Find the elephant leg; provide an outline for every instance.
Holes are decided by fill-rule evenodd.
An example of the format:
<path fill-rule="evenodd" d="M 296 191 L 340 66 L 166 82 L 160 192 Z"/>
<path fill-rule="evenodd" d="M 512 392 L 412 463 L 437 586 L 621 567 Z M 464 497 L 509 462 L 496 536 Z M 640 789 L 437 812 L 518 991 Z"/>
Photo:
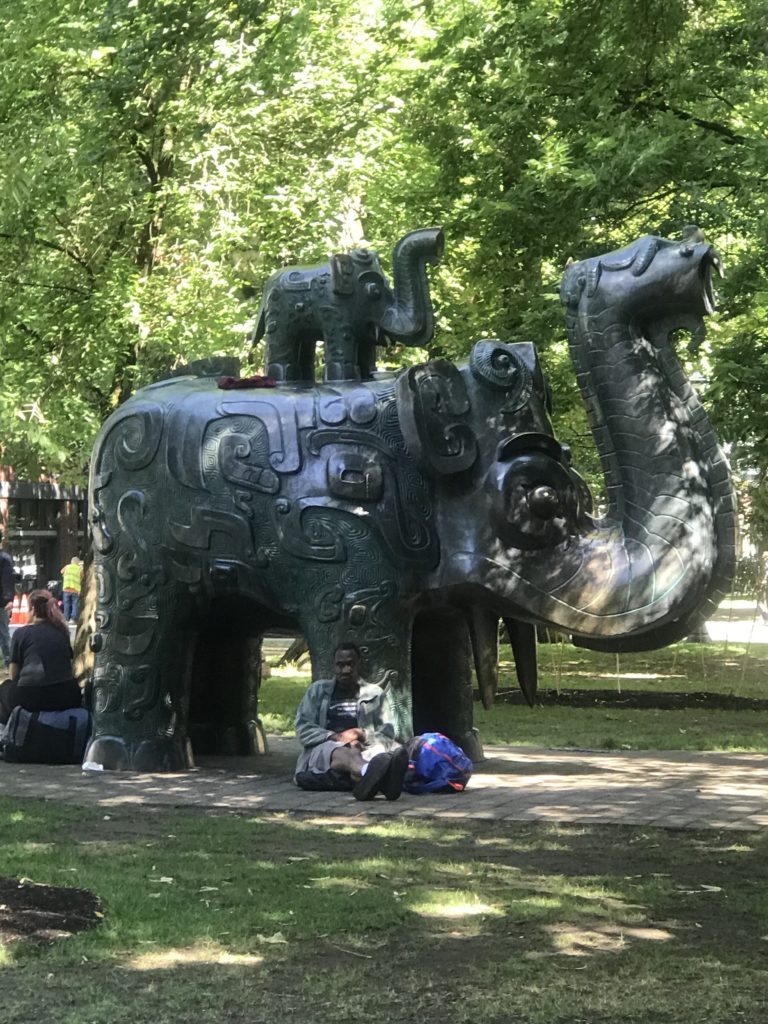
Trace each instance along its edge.
<path fill-rule="evenodd" d="M 270 331 L 272 325 L 268 322 L 265 338 L 265 355 L 266 375 L 281 383 L 286 382 L 314 382 L 313 358 L 308 361 L 303 351 L 306 347 L 306 343 L 299 340 L 294 331 L 289 331 L 277 321 Z"/>
<path fill-rule="evenodd" d="M 315 337 L 303 339 L 299 347 L 298 356 L 299 371 L 300 375 L 299 380 L 307 382 L 314 382 L 316 378 L 315 368 L 317 341 Z"/>
<path fill-rule="evenodd" d="M 109 634 L 96 633 L 91 641 L 96 651 L 93 678 L 93 732 L 85 758 L 108 769 L 146 771 L 172 771 L 194 766 L 186 731 L 193 636 L 185 610 L 183 595 L 167 593 L 159 595 L 152 615 L 139 616 L 133 610 L 120 607 L 129 603 L 117 592 L 116 608 L 96 613 L 101 620 L 109 623 Z"/>
<path fill-rule="evenodd" d="M 414 683 L 414 731 L 418 734 L 433 731 L 441 732 L 457 743 L 474 762 L 482 761 L 484 756 L 478 733 L 473 726 L 472 657 L 471 640 L 465 616 L 460 610 L 449 607 L 426 611 L 417 616 L 413 629 L 412 672 Z"/>
<path fill-rule="evenodd" d="M 320 622 L 304 623 L 303 630 L 312 661 L 313 679 L 331 678 L 333 674 L 333 655 L 338 644 L 348 641 L 355 643 L 362 652 L 362 677 L 386 689 L 385 716 L 392 723 L 396 738 L 403 743 L 413 735 L 410 658 L 410 618 L 394 609 L 389 615 L 379 610 L 375 630 L 367 631 L 342 622 L 329 624 Z"/>
<path fill-rule="evenodd" d="M 371 380 L 377 367 L 376 350 L 376 343 L 372 340 L 361 340 L 358 344 L 358 356 L 357 360 L 360 373 L 361 380 Z"/>
<path fill-rule="evenodd" d="M 238 632 L 209 627 L 199 632 L 191 671 L 188 731 L 194 755 L 211 754 L 233 756 L 247 756 L 259 752 L 257 707 L 261 676 L 261 637 L 250 637 Z"/>
<path fill-rule="evenodd" d="M 325 363 L 324 378 L 326 382 L 347 381 L 359 380 L 361 376 L 357 358 L 357 343 L 352 325 L 333 307 L 322 307 L 321 312 L 323 334 L 325 345 Z"/>

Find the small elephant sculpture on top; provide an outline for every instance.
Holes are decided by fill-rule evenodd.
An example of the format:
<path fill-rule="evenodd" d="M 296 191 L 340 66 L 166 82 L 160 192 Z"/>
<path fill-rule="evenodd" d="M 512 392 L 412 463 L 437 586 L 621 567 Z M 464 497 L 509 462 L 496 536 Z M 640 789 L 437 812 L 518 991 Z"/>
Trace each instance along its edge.
<path fill-rule="evenodd" d="M 375 346 L 387 337 L 407 345 L 424 346 L 431 340 L 435 328 L 425 263 L 437 264 L 443 252 L 444 236 L 440 228 L 426 228 L 407 233 L 396 245 L 393 252 L 394 291 L 384 275 L 376 251 L 364 249 L 333 255 L 328 262 L 312 267 L 287 267 L 270 276 L 265 286 L 254 339 L 255 343 L 266 337 L 266 374 L 281 383 L 314 383 L 315 343 L 322 338 L 325 348 L 325 381 L 371 380 L 375 367 Z"/>

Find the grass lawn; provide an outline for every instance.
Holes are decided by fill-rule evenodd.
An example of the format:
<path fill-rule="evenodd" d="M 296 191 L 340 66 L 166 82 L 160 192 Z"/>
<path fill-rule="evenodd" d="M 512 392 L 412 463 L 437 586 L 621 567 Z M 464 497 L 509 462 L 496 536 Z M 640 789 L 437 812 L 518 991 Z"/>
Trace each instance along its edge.
<path fill-rule="evenodd" d="M 476 704 L 475 721 L 486 744 L 525 744 L 585 748 L 768 751 L 768 714 L 764 711 L 742 710 L 640 710 L 622 707 L 620 702 L 634 691 L 679 692 L 713 692 L 768 700 L 768 645 L 681 644 L 659 651 L 620 656 L 577 649 L 565 643 L 539 645 L 540 689 L 612 690 L 616 696 L 616 705 L 590 708 L 538 706 L 531 710 L 524 706 L 497 704 L 489 713 Z M 292 732 L 295 710 L 309 682 L 309 673 L 280 670 L 262 686 L 261 712 L 268 732 Z M 502 646 L 501 687 L 516 687 L 516 682 L 508 649 Z"/>
<path fill-rule="evenodd" d="M 0 799 L 0 863 L 3 874 L 55 885 L 78 885 L 100 896 L 103 916 L 98 928 L 41 948 L 22 942 L 0 951 L 1 1019 L 20 1024 L 251 1024 L 374 1020 L 399 1024 L 556 1024 L 764 1024 L 768 1017 L 768 835 L 616 828 L 344 822 L 124 807 L 104 810 L 62 808 L 42 801 Z"/>

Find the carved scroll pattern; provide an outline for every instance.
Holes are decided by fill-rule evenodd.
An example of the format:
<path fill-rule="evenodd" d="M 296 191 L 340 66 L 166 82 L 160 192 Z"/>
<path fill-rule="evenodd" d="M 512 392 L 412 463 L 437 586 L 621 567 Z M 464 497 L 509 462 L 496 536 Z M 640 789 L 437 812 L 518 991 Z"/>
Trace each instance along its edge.
<path fill-rule="evenodd" d="M 146 493 L 143 489 L 154 474 L 152 466 L 158 454 L 164 426 L 164 411 L 158 403 L 137 400 L 111 418 L 97 446 L 90 486 L 90 519 L 96 557 L 95 569 L 97 590 L 96 629 L 90 644 L 96 655 L 94 674 L 94 707 L 98 715 L 121 711 L 124 719 L 137 722 L 159 702 L 158 676 L 147 662 L 157 638 L 157 592 L 165 583 L 165 575 L 155 553 L 156 535 Z M 140 487 L 126 487 L 126 481 L 141 481 Z"/>
<path fill-rule="evenodd" d="M 330 566 L 308 567 L 310 571 L 303 570 L 301 580 L 304 592 L 300 612 L 305 634 L 311 641 L 313 658 L 329 664 L 335 644 L 343 639 L 353 640 L 367 650 L 398 652 L 404 641 L 398 618 L 394 611 L 399 605 L 401 579 L 397 571 L 383 555 L 379 538 L 367 524 L 356 521 L 353 516 L 343 514 L 336 517 L 334 528 L 342 538 L 348 557 L 341 569 Z M 323 517 L 326 513 L 316 508 L 312 514 Z"/>
<path fill-rule="evenodd" d="M 158 620 L 158 591 L 165 585 L 166 579 L 162 563 L 156 557 L 153 531 L 148 520 L 148 500 L 144 491 L 133 488 L 125 491 L 117 501 L 114 514 L 117 543 L 105 558 L 103 552 L 97 558 L 96 572 L 97 590 L 97 630 L 90 642 L 96 653 L 96 669 L 94 675 L 95 708 L 103 713 L 120 709 L 129 721 L 137 721 L 158 702 L 158 674 L 150 664 L 136 665 L 136 659 L 148 657 L 157 638 Z"/>
<path fill-rule="evenodd" d="M 202 467 L 204 486 L 212 493 L 231 490 L 231 486 L 265 494 L 276 494 L 280 488 L 279 476 L 269 465 L 269 438 L 267 429 L 262 420 L 254 416 L 226 416 L 208 423 L 202 443 Z"/>
<path fill-rule="evenodd" d="M 328 403 L 321 408 L 319 418 L 327 424 L 330 419 L 337 423 L 312 430 L 308 436 L 309 453 L 318 454 L 330 446 L 339 446 L 341 454 L 328 456 L 328 488 L 332 498 L 327 504 L 340 504 L 333 497 L 371 509 L 375 526 L 394 559 L 428 566 L 436 562 L 439 551 L 435 532 L 430 487 L 426 479 L 407 457 L 405 445 L 399 429 L 394 394 L 391 390 L 374 411 L 369 403 L 356 396 L 357 405 L 345 411 L 339 402 L 332 406 Z M 360 482 L 355 490 L 354 479 Z"/>
<path fill-rule="evenodd" d="M 269 467 L 280 473 L 292 473 L 298 471 L 301 464 L 300 447 L 298 441 L 298 430 L 295 407 L 284 401 L 270 401 L 266 399 L 252 399 L 248 401 L 225 401 L 220 403 L 220 412 L 223 417 L 240 416 L 259 419 L 268 435 Z"/>
<path fill-rule="evenodd" d="M 158 404 L 150 402 L 137 402 L 114 414 L 96 443 L 89 489 L 90 524 L 94 546 L 97 552 L 106 553 L 112 551 L 115 541 L 106 521 L 106 514 L 100 500 L 100 491 L 109 485 L 115 470 L 120 468 L 135 471 L 148 467 L 157 453 L 160 443 L 164 420 L 163 410 Z"/>
<path fill-rule="evenodd" d="M 467 417 L 470 407 L 467 391 L 459 370 L 452 364 L 444 360 L 436 360 L 423 366 L 411 367 L 398 378 L 397 385 L 399 399 L 398 407 L 409 450 L 417 461 L 428 470 L 443 474 L 461 473 L 473 466 L 477 456 L 477 443 Z"/>

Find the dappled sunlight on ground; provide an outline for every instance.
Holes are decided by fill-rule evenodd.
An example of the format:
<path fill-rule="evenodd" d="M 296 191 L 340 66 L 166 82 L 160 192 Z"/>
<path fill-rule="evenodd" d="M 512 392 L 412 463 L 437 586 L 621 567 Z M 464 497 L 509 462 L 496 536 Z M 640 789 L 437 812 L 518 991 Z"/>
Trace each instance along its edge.
<path fill-rule="evenodd" d="M 487 760 L 478 766 L 464 794 L 404 795 L 396 803 L 380 799 L 361 803 L 346 793 L 304 793 L 292 785 L 291 776 L 298 745 L 293 737 L 270 737 L 270 755 L 235 759 L 230 767 L 225 759 L 212 759 L 189 772 L 146 774 L 114 772 L 83 773 L 76 767 L 0 764 L 0 783 L 6 796 L 34 796 L 100 806 L 106 810 L 136 806 L 183 806 L 300 816 L 309 831 L 318 825 L 352 832 L 378 818 L 399 819 L 404 830 L 425 819 L 453 822 L 479 820 L 651 824 L 672 827 L 760 828 L 768 825 L 768 755 L 742 753 L 555 750 L 532 747 L 486 747 Z"/>
<path fill-rule="evenodd" d="M 315 1021 L 361 1018 L 368 1011 L 388 1021 L 435 1023 L 448 1013 L 464 1023 L 677 1020 L 670 1002 L 650 1003 L 642 992 L 673 993 L 683 977 L 698 1001 L 690 1020 L 731 1021 L 727 1013 L 707 1014 L 722 976 L 756 1006 L 763 990 L 760 890 L 765 873 L 765 841 L 755 835 L 639 829 L 528 825 L 448 819 L 410 820 L 403 809 L 420 805 L 416 800 L 388 809 L 402 815 L 387 822 L 350 803 L 353 815 L 289 812 L 257 814 L 257 803 L 241 809 L 155 803 L 105 812 L 99 805 L 77 808 L 29 799 L 5 830 L 0 845 L 8 868 L 57 881 L 74 878 L 103 900 L 104 917 L 93 931 L 71 939 L 62 953 L 20 951 L 2 974 L 6 990 L 31 979 L 30 1012 L 22 1024 L 53 1024 L 59 1004 L 72 1021 Z M 557 779 L 561 759 L 532 751 L 534 775 Z M 474 808 L 472 794 L 433 802 L 436 808 Z M 495 765 L 500 779 L 518 779 L 516 755 Z M 573 783 L 573 773 L 559 777 L 564 794 Z M 483 806 L 489 792 L 477 791 L 477 805 Z M 599 770 L 576 780 L 601 779 Z M 49 999 L 40 1015 L 39 992 Z"/>
<path fill-rule="evenodd" d="M 168 949 L 147 952 L 137 955 L 126 965 L 135 970 L 145 971 L 174 968 L 198 964 L 213 964 L 247 966 L 258 966 L 264 962 L 264 956 L 249 954 L 235 954 L 215 946 L 197 946 L 184 949 Z"/>
<path fill-rule="evenodd" d="M 307 885 L 306 888 L 314 887 L 321 889 L 343 889 L 355 894 L 368 884 L 358 877 L 335 877 L 323 876 L 321 877 L 313 877 L 308 880 L 312 883 L 312 886 Z"/>
<path fill-rule="evenodd" d="M 426 898 L 409 903 L 408 909 L 417 915 L 429 918 L 455 919 L 472 917 L 503 916 L 504 912 L 503 908 L 485 902 L 466 893 L 447 893 L 438 891 L 432 893 Z"/>
<path fill-rule="evenodd" d="M 601 922 L 589 927 L 558 923 L 543 926 L 543 931 L 550 936 L 554 948 L 551 953 L 541 952 L 537 956 L 558 955 L 583 957 L 601 953 L 619 953 L 625 950 L 630 940 L 657 942 L 668 942 L 674 938 L 673 934 L 667 930 L 656 927 L 645 927 Z"/>

